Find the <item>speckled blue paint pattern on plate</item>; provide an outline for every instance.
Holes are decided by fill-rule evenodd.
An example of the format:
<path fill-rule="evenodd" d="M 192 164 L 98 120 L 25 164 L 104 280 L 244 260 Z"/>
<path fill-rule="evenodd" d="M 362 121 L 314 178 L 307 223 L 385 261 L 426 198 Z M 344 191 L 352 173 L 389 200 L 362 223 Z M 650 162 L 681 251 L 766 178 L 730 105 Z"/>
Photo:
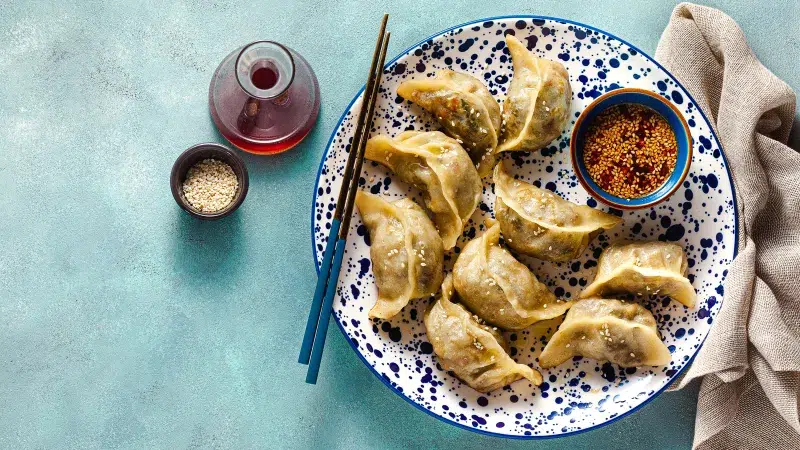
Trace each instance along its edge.
<path fill-rule="evenodd" d="M 550 370 L 540 369 L 535 360 L 561 319 L 542 322 L 520 332 L 506 333 L 513 359 L 541 370 L 545 382 L 538 388 L 523 380 L 487 394 L 477 393 L 441 368 L 426 337 L 422 316 L 431 299 L 414 300 L 391 321 L 370 320 L 367 315 L 377 296 L 369 255 L 369 237 L 356 212 L 351 226 L 334 308 L 335 319 L 365 363 L 397 393 L 429 413 L 460 426 L 482 432 L 521 438 L 551 437 L 581 431 L 603 424 L 630 412 L 666 388 L 693 357 L 704 340 L 721 305 L 724 278 L 736 250 L 736 214 L 733 189 L 720 146 L 708 122 L 686 91 L 662 68 L 627 43 L 590 27 L 554 18 L 508 17 L 463 24 L 422 42 L 392 61 L 385 70 L 372 136 L 382 133 L 393 136 L 406 129 L 427 130 L 439 128 L 427 113 L 396 96 L 395 90 L 402 80 L 433 76 L 438 69 L 448 68 L 469 73 L 484 81 L 500 103 L 514 73 L 503 36 L 513 34 L 539 56 L 560 61 L 568 70 L 573 91 L 571 122 L 559 138 L 539 152 L 505 154 L 506 164 L 523 179 L 572 200 L 622 216 L 624 224 L 599 236 L 579 259 L 559 265 L 525 257 L 519 257 L 558 297 L 573 298 L 594 278 L 597 257 L 605 246 L 617 240 L 666 240 L 682 244 L 689 259 L 689 277 L 698 293 L 698 306 L 692 310 L 665 298 L 651 298 L 645 304 L 654 313 L 662 338 L 672 354 L 672 362 L 664 367 L 628 369 L 579 357 Z M 569 133 L 581 110 L 599 95 L 619 87 L 635 87 L 652 90 L 666 97 L 683 113 L 689 124 L 695 150 L 689 175 L 683 185 L 668 201 L 646 210 L 620 212 L 600 206 L 580 187 L 569 162 Z M 322 162 L 315 192 L 312 222 L 315 255 L 320 264 L 362 96 L 356 97 L 334 132 Z M 367 161 L 359 183 L 362 189 L 394 199 L 408 196 L 422 203 L 418 191 L 393 177 L 391 171 Z M 483 231 L 483 218 L 493 217 L 494 195 L 490 177 L 484 179 L 483 199 L 454 250 L 445 258 L 448 271 L 463 244 Z"/>

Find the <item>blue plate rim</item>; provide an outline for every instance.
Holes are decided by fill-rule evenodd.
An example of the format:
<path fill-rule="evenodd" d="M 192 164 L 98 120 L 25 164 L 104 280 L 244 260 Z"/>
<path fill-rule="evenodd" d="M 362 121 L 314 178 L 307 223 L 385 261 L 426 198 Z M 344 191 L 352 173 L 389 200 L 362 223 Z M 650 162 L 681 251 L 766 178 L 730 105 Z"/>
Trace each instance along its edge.
<path fill-rule="evenodd" d="M 575 435 L 597 429 L 615 422 L 639 410 L 661 394 L 690 367 L 709 335 L 707 335 L 681 370 L 676 373 L 663 387 L 637 406 L 605 422 L 582 429 L 560 434 L 522 436 L 505 434 L 469 427 L 434 413 L 416 403 L 386 381 L 364 357 L 353 342 L 348 337 L 346 331 L 334 313 L 335 322 L 351 347 L 359 358 L 379 380 L 393 392 L 410 404 L 429 415 L 448 424 L 479 434 L 507 439 L 526 440 L 540 440 L 560 438 Z M 518 18 L 523 19 L 540 19 L 576 25 L 604 34 L 623 43 L 639 53 L 669 75 L 672 80 L 685 91 L 691 102 L 698 105 L 690 93 L 675 76 L 649 55 L 627 41 L 598 28 L 579 22 L 550 16 L 516 14 L 512 15 L 495 16 L 464 22 L 433 34 L 408 47 L 384 65 L 384 70 L 412 50 L 441 35 L 456 29 L 483 22 Z M 364 91 L 365 85 L 358 92 L 346 107 L 335 126 L 327 143 L 319 164 L 312 197 L 311 218 L 311 246 L 315 270 L 319 276 L 320 265 L 318 260 L 314 235 L 316 199 L 322 170 L 336 133 L 352 106 Z M 698 106 L 698 111 L 708 125 L 713 137 L 719 146 L 731 187 L 733 201 L 735 225 L 734 232 L 734 249 L 731 261 L 738 255 L 739 235 L 739 220 L 737 200 L 734 182 L 722 144 L 716 134 L 714 127 L 702 109 Z M 724 297 L 720 301 L 720 307 L 724 302 Z M 720 281 L 724 283 L 725 277 Z"/>

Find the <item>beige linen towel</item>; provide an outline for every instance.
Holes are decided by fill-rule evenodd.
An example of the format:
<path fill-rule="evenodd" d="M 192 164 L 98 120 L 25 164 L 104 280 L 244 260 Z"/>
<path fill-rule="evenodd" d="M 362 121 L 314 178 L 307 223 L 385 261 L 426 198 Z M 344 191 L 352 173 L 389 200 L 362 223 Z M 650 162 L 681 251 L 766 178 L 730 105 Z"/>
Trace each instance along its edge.
<path fill-rule="evenodd" d="M 682 2 L 674 10 L 657 49 L 656 58 L 681 81 L 714 124 L 733 174 L 739 211 L 739 253 L 733 262 L 724 285 L 724 300 L 708 338 L 680 384 L 684 386 L 694 379 L 702 377 L 695 428 L 694 447 L 701 449 L 800 449 L 800 422 L 798 418 L 798 391 L 800 387 L 800 154 L 785 145 L 795 114 L 795 92 L 760 63 L 749 47 L 742 31 L 730 17 L 715 9 Z"/>

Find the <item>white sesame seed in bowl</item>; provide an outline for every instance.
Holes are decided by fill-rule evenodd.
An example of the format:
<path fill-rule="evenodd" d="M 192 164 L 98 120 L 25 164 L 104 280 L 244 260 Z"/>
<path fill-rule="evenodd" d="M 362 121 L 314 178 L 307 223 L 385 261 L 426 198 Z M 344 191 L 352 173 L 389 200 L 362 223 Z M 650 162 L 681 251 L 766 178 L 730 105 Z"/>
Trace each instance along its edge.
<path fill-rule="evenodd" d="M 197 144 L 183 152 L 178 158 L 173 166 L 170 180 L 173 197 L 182 209 L 191 215 L 203 219 L 217 219 L 228 215 L 238 208 L 246 196 L 249 184 L 248 173 L 241 156 L 232 150 L 220 144 Z"/>
<path fill-rule="evenodd" d="M 198 162 L 190 168 L 183 183 L 182 188 L 187 201 L 194 207 L 202 212 L 211 213 L 220 211 L 227 207 L 233 200 L 239 185 L 236 175 L 230 165 L 218 160 L 209 158 Z"/>

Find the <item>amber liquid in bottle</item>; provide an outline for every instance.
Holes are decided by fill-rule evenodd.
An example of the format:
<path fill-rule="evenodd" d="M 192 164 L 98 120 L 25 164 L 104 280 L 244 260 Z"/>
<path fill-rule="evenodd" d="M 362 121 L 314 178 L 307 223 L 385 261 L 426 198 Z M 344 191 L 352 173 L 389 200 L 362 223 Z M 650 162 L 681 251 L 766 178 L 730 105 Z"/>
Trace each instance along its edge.
<path fill-rule="evenodd" d="M 295 146 L 309 133 L 317 119 L 320 105 L 318 82 L 310 66 L 301 56 L 289 48 L 270 41 L 257 41 L 231 53 L 220 65 L 213 76 L 209 90 L 209 105 L 212 118 L 222 135 L 238 148 L 255 154 L 273 154 L 285 151 Z"/>

